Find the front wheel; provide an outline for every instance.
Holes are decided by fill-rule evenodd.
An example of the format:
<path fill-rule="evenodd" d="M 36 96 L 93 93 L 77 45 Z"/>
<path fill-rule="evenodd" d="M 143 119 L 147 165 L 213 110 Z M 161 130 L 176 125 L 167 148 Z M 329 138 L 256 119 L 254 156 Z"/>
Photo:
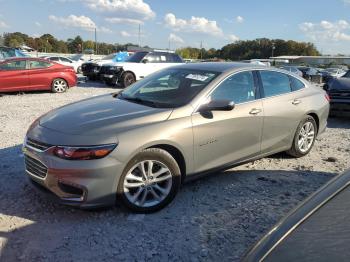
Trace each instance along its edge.
<path fill-rule="evenodd" d="M 288 150 L 287 153 L 292 156 L 297 157 L 301 157 L 307 155 L 311 150 L 313 146 L 316 139 L 317 133 L 317 125 L 314 118 L 310 116 L 306 116 L 300 123 L 296 131 L 291 149 Z"/>
<path fill-rule="evenodd" d="M 129 162 L 120 178 L 120 180 L 117 191 L 117 196 L 127 208 L 135 212 L 148 213 L 160 210 L 172 201 L 178 192 L 181 182 L 181 174 L 180 169 L 175 159 L 166 151 L 156 148 L 150 148 L 142 151 L 138 154 Z"/>
<path fill-rule="evenodd" d="M 126 72 L 122 74 L 121 79 L 121 83 L 123 87 L 127 87 L 132 84 L 136 82 L 136 80 L 134 74 L 130 72 Z"/>
<path fill-rule="evenodd" d="M 59 78 L 53 80 L 51 88 L 52 92 L 57 93 L 61 93 L 65 92 L 68 88 L 68 86 L 67 82 L 63 79 Z"/>

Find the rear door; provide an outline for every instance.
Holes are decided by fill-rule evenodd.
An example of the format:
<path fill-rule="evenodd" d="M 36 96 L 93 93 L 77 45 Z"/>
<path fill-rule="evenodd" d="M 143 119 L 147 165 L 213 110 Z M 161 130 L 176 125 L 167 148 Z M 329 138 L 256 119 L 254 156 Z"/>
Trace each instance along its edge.
<path fill-rule="evenodd" d="M 196 112 L 192 115 L 194 141 L 194 155 L 196 172 L 199 172 L 222 166 L 254 157 L 260 153 L 260 148 L 264 113 L 261 99 L 259 99 L 258 85 L 253 71 L 246 71 L 231 75 L 215 88 L 210 96 L 209 100 L 230 100 L 235 102 L 235 108 L 231 111 L 212 111 L 212 115 L 206 115 Z"/>
<path fill-rule="evenodd" d="M 262 89 L 264 113 L 264 123 L 261 148 L 263 153 L 275 151 L 274 152 L 288 149 L 291 145 L 297 127 L 305 113 L 301 104 L 304 102 L 303 93 L 301 90 L 292 90 L 291 79 L 295 78 L 283 73 L 275 71 L 261 70 L 259 72 Z"/>
<path fill-rule="evenodd" d="M 51 84 L 53 79 L 50 70 L 51 72 L 50 66 L 51 68 L 52 64 L 48 62 L 39 60 L 28 60 L 27 70 L 28 74 L 30 87 L 34 89 L 47 89 L 51 87 Z"/>
<path fill-rule="evenodd" d="M 24 60 L 11 60 L 0 64 L 0 91 L 14 91 L 29 87 L 29 82 L 28 75 L 26 69 L 26 61 Z"/>

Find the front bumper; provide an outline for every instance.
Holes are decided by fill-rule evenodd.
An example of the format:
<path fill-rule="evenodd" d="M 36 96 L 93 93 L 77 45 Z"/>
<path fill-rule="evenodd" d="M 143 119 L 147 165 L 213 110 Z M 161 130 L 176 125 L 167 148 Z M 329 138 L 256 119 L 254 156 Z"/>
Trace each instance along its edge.
<path fill-rule="evenodd" d="M 116 196 L 116 188 L 123 169 L 123 164 L 117 160 L 111 154 L 102 159 L 94 160 L 84 160 L 74 161 L 61 159 L 51 154 L 53 147 L 43 151 L 34 149 L 30 146 L 24 145 L 23 150 L 25 157 L 26 174 L 37 188 L 40 188 L 54 196 L 59 202 L 68 205 L 84 208 L 90 208 L 104 206 L 109 206 L 115 204 Z M 41 170 L 39 173 L 35 168 Z M 36 162 L 27 162 L 29 160 Z"/>

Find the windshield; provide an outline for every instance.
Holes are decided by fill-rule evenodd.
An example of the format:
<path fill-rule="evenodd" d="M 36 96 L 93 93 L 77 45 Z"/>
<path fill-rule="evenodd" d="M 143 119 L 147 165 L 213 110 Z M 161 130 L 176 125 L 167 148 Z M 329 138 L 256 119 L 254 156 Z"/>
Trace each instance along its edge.
<path fill-rule="evenodd" d="M 329 68 L 324 70 L 324 71 L 331 73 L 338 73 L 339 69 L 333 68 Z"/>
<path fill-rule="evenodd" d="M 132 101 L 138 103 L 143 103 L 143 104 L 155 107 L 168 108 L 180 107 L 188 103 L 213 80 L 221 73 L 215 72 L 190 69 L 173 68 L 171 69 L 167 69 L 154 74 L 134 84 L 119 94 L 118 98 Z"/>
<path fill-rule="evenodd" d="M 111 54 L 109 55 L 108 55 L 102 58 L 102 60 L 112 60 L 115 56 L 115 54 Z"/>
<path fill-rule="evenodd" d="M 125 62 L 133 62 L 137 63 L 141 62 L 144 57 L 149 53 L 147 52 L 138 52 L 133 55 L 125 59 Z"/>

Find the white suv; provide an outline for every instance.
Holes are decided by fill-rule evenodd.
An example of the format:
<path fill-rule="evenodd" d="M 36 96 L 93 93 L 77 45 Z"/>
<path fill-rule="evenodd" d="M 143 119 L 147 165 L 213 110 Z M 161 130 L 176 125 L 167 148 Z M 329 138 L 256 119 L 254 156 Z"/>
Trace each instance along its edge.
<path fill-rule="evenodd" d="M 120 84 L 122 87 L 126 87 L 139 80 L 155 72 L 165 68 L 184 63 L 181 57 L 174 53 L 161 51 L 140 51 L 129 57 L 123 62 L 113 63 L 107 64 L 102 66 L 100 70 L 100 75 L 102 80 L 104 80 L 107 84 L 112 85 Z"/>

